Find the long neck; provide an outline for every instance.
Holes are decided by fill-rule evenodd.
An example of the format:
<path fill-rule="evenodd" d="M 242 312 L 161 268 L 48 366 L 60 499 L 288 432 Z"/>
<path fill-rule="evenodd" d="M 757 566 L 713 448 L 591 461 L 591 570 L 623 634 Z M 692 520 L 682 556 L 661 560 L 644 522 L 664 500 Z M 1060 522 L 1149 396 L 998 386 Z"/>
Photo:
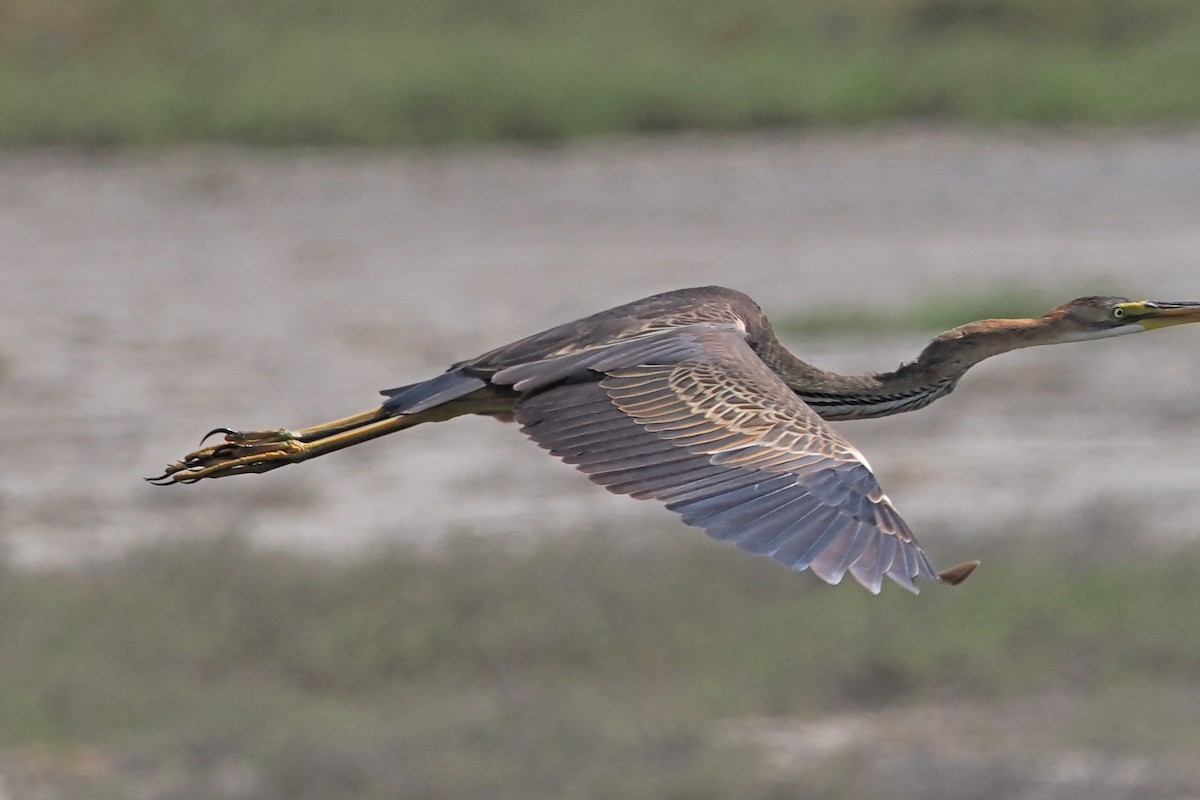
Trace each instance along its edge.
<path fill-rule="evenodd" d="M 822 370 L 798 360 L 777 343 L 760 349 L 760 357 L 811 407 L 824 418 L 831 420 L 881 417 L 922 408 L 952 391 L 961 377 L 972 366 L 989 357 L 1014 349 L 1052 342 L 1039 334 L 1038 320 L 984 320 L 956 328 L 935 338 L 916 359 L 888 372 L 844 375 Z"/>

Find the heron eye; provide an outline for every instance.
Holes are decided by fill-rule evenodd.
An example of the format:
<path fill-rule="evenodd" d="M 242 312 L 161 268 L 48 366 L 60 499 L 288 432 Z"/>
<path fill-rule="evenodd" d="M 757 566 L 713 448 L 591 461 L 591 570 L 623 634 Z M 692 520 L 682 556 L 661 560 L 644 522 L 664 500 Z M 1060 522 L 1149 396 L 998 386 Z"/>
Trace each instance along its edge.
<path fill-rule="evenodd" d="M 1119 306 L 1117 306 L 1112 309 L 1111 313 L 1111 317 L 1115 320 L 1120 320 L 1125 318 L 1126 314 L 1125 309 Z"/>

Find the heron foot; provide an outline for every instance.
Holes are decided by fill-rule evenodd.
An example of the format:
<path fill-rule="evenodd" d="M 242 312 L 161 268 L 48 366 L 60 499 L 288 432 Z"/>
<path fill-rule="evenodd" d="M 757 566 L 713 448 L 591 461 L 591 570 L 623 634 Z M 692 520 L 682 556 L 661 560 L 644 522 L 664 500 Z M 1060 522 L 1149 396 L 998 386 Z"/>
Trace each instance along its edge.
<path fill-rule="evenodd" d="M 212 430 L 201 440 L 201 447 L 166 468 L 163 474 L 146 480 L 157 485 L 188 484 L 207 478 L 216 478 L 245 473 L 261 473 L 338 450 L 427 421 L 447 419 L 454 415 L 432 411 L 421 414 L 391 416 L 383 407 L 315 426 L 292 430 L 283 428 L 257 431 L 237 431 L 223 427 Z M 204 441 L 217 434 L 223 435 L 223 440 L 215 444 L 204 446 Z"/>
<path fill-rule="evenodd" d="M 205 478 L 215 478 L 244 473 L 262 473 L 305 459 L 310 448 L 299 435 L 286 429 L 242 432 L 219 427 L 208 433 L 201 442 L 216 434 L 224 434 L 222 442 L 198 449 L 186 455 L 183 459 L 168 466 L 163 474 L 146 480 L 157 485 L 168 485 L 176 483 L 193 483 Z"/>

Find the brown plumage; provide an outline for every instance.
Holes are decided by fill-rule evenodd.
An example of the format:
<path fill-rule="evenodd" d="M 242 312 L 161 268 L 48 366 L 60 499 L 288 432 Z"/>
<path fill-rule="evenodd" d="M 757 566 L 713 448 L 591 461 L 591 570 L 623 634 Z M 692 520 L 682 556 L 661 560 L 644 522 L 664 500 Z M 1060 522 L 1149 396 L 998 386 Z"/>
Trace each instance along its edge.
<path fill-rule="evenodd" d="M 984 358 L 1019 347 L 1098 338 L 1200 319 L 1200 304 L 1139 302 L 1107 297 L 1080 298 L 1033 320 L 987 320 L 964 325 L 935 338 L 916 359 L 890 372 L 848 376 L 823 371 L 796 358 L 781 345 L 761 309 L 746 294 L 718 287 L 702 287 L 652 296 L 562 325 L 454 365 L 434 379 L 382 392 L 389 398 L 373 411 L 306 429 L 240 432 L 219 428 L 226 441 L 194 451 L 153 481 L 166 484 L 272 470 L 421 423 L 476 413 L 516 421 L 532 440 L 613 492 L 659 501 L 710 535 L 837 584 L 847 572 L 874 593 L 885 576 L 914 592 L 916 577 L 961 583 L 977 562 L 937 572 L 877 482 L 863 456 L 824 421 L 882 416 L 920 408 L 951 391 L 964 372 Z"/>

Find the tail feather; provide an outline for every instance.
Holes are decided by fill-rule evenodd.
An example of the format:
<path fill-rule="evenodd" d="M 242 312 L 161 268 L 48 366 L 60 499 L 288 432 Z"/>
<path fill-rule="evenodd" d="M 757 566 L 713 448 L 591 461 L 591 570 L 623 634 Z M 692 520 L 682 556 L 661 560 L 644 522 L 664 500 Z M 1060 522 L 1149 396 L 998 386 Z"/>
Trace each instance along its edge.
<path fill-rule="evenodd" d="M 382 405 L 383 410 L 392 415 L 417 413 L 469 394 L 486 386 L 486 382 L 480 378 L 468 375 L 456 370 L 450 370 L 434 378 L 417 383 L 380 391 L 389 398 Z"/>

